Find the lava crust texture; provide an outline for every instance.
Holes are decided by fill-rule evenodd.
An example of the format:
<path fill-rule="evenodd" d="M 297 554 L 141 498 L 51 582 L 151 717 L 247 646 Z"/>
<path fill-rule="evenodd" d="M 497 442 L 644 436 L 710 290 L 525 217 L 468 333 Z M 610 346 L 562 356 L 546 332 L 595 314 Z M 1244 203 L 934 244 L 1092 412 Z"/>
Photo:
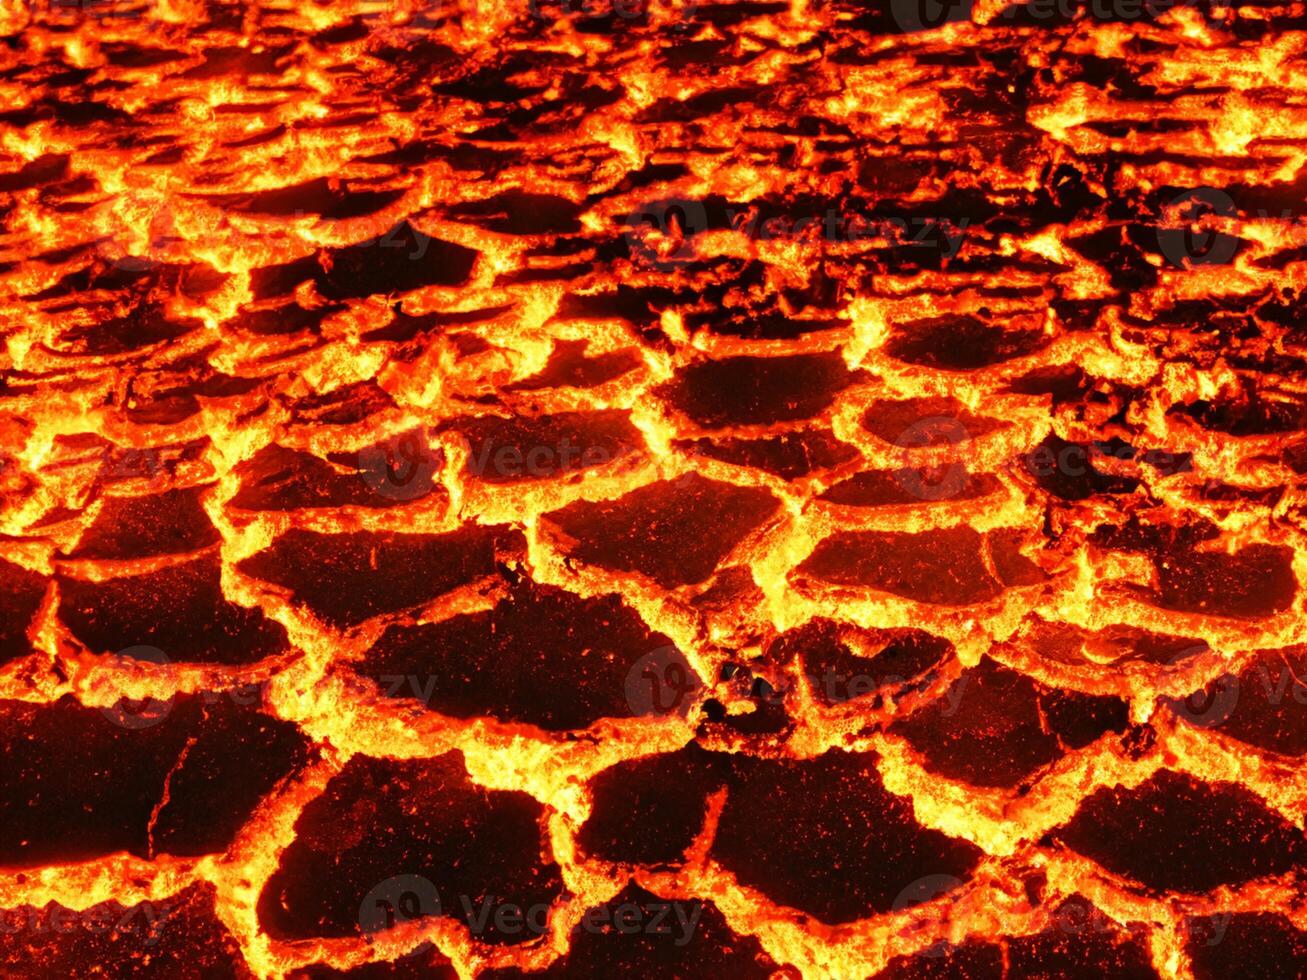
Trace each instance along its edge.
<path fill-rule="evenodd" d="M 924 980 L 928 978 L 1279 980 L 1307 977 L 1307 13 L 1283 0 L 2 0 L 0 39 L 0 975 L 26 980 L 95 976 L 149 980 L 377 978 Z"/>

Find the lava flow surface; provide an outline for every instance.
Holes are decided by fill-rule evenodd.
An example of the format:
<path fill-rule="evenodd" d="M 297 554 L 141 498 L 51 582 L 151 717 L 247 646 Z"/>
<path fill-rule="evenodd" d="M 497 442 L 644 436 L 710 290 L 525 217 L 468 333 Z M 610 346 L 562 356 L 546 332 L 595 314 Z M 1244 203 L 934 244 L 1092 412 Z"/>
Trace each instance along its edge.
<path fill-rule="evenodd" d="M 0 15 L 0 972 L 5 978 L 635 978 L 1290 980 L 1307 976 L 1307 13 L 1302 2 L 1191 0 L 388 0 L 330 3 L 307 0 L 2 0 Z"/>

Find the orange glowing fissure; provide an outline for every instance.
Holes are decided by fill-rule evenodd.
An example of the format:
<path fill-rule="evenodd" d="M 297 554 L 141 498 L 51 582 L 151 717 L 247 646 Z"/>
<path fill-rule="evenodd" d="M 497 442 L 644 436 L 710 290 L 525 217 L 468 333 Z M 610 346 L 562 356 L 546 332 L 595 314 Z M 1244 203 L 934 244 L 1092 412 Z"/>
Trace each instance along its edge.
<path fill-rule="evenodd" d="M 48 0 L 0 3 L 0 536 L 0 975 L 7 977 L 804 977 L 1293 977 L 1307 969 L 1307 636 L 1304 507 L 1307 503 L 1306 26 L 1300 4 L 843 0 L 424 0 L 358 3 Z"/>

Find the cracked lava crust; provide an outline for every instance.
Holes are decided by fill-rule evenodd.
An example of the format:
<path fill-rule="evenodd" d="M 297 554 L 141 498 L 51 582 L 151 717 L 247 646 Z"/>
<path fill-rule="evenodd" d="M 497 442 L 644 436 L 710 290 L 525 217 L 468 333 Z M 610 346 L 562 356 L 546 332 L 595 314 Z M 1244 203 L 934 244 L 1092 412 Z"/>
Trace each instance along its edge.
<path fill-rule="evenodd" d="M 1307 550 L 1307 18 L 1300 3 L 840 0 L 381 0 L 359 3 L 180 0 L 15 0 L 0 7 L 0 975 L 17 978 L 683 978 L 1282 980 L 1307 976 Z"/>

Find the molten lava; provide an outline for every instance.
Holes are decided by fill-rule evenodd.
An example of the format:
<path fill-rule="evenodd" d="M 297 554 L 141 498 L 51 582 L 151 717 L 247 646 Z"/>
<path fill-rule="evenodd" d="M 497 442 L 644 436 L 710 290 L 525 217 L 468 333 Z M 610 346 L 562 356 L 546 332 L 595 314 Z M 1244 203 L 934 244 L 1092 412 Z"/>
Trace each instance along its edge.
<path fill-rule="evenodd" d="M 195 0 L 0 2 L 0 535 L 0 974 L 14 978 L 425 977 L 1182 978 L 1307 977 L 1307 298 L 1307 21 L 1302 4 L 1151 0 L 788 0 L 372 0 L 346 3 Z"/>

